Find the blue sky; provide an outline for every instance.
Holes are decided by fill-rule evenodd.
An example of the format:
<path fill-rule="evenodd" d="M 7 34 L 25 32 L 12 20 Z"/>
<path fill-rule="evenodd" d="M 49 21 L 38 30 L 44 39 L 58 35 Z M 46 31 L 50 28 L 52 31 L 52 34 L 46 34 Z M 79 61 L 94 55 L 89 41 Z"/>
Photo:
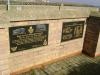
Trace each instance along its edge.
<path fill-rule="evenodd" d="M 65 2 L 69 2 L 82 3 L 92 5 L 96 6 L 100 6 L 100 0 L 62 0 Z M 50 0 L 48 1 L 60 2 L 62 1 L 60 0 Z"/>

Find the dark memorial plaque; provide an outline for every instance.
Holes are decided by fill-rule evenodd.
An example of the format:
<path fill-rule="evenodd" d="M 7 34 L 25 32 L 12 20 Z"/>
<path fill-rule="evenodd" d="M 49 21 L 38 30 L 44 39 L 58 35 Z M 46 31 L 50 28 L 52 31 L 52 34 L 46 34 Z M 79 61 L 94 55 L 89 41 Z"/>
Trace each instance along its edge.
<path fill-rule="evenodd" d="M 48 44 L 48 24 L 41 24 L 39 25 L 34 25 L 24 26 L 10 27 L 9 30 L 10 46 L 10 50 L 11 52 L 15 52 L 29 49 L 38 47 L 43 46 L 49 45 Z"/>
<path fill-rule="evenodd" d="M 76 22 L 67 22 L 63 23 L 62 31 L 62 35 L 61 42 L 62 42 L 74 39 L 79 38 L 81 38 L 83 35 L 84 25 L 84 21 L 78 21 Z"/>

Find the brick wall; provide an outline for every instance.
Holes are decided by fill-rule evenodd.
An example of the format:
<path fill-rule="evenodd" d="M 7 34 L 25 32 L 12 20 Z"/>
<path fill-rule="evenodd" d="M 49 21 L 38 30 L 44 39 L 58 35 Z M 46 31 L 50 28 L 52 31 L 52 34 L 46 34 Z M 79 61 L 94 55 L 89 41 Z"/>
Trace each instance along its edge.
<path fill-rule="evenodd" d="M 98 56 L 100 53 L 100 34 L 99 32 L 99 37 L 97 46 L 96 55 Z"/>
<path fill-rule="evenodd" d="M 8 60 L 9 56 L 9 42 L 8 33 L 8 29 L 0 28 L 0 75 L 9 75 L 10 74 L 9 63 L 9 58 Z"/>
<path fill-rule="evenodd" d="M 78 21 L 82 21 L 80 20 L 84 21 L 86 19 L 84 18 L 80 19 L 72 19 L 66 20 L 68 19 L 62 20 L 54 20 L 44 21 L 28 22 L 20 22 L 12 23 L 11 25 L 17 26 L 30 25 L 43 24 L 47 24 L 45 23 L 49 24 L 49 31 L 48 42 L 48 46 L 41 47 L 37 48 L 35 48 L 28 50 L 18 52 L 12 53 L 10 53 L 9 58 L 9 64 L 10 72 L 14 72 L 19 71 L 23 69 L 31 67 L 35 65 L 41 64 L 46 62 L 51 61 L 55 59 L 60 58 L 64 56 L 67 56 L 73 53 L 77 52 L 81 52 L 83 44 L 83 38 L 81 38 L 69 41 L 63 43 L 59 42 L 61 41 L 62 28 L 62 24 L 63 22 Z M 84 29 L 85 31 L 85 28 Z"/>
<path fill-rule="evenodd" d="M 72 40 L 63 43 L 59 42 L 61 41 L 62 28 L 62 24 L 63 22 L 78 21 L 85 20 L 85 18 L 80 18 L 79 17 L 88 17 L 90 12 L 90 10 L 95 11 L 97 11 L 97 8 L 92 8 L 78 7 L 62 7 L 59 11 L 59 7 L 57 5 L 56 7 L 52 6 L 38 6 L 34 5 L 30 6 L 31 5 L 24 6 L 24 5 L 20 7 L 21 6 L 14 6 L 16 5 L 10 7 L 10 10 L 6 11 L 6 6 L 2 5 L 4 6 L 0 6 L 1 11 L 3 10 L 2 14 L 0 11 L 0 17 L 1 15 L 0 22 L 0 26 L 4 27 L 6 29 L 0 29 L 0 75 L 8 75 L 13 72 L 19 71 L 23 69 L 31 67 L 35 65 L 42 64 L 42 63 L 50 61 L 64 56 L 68 56 L 76 52 L 81 52 L 82 49 L 84 36 L 83 37 L 78 39 Z M 49 31 L 48 42 L 48 46 L 41 47 L 23 51 L 12 53 L 10 53 L 9 43 L 9 39 L 8 28 L 10 26 L 17 26 L 30 25 L 43 24 L 47 24 L 45 23 L 49 24 Z M 28 20 L 46 19 L 56 19 L 60 18 L 70 18 L 70 19 L 54 20 L 35 21 L 21 22 L 10 23 L 8 26 L 9 21 L 13 21 Z M 78 17 L 79 19 L 71 19 L 71 18 L 75 18 Z M 82 9 L 84 9 L 84 11 L 79 11 Z M 84 34 L 85 32 L 85 27 L 84 29 Z M 55 13 L 59 12 L 58 13 L 58 14 Z M 37 13 L 38 12 L 40 13 Z M 6 21 L 8 22 L 5 22 Z M 2 24 L 4 25 L 1 25 Z"/>

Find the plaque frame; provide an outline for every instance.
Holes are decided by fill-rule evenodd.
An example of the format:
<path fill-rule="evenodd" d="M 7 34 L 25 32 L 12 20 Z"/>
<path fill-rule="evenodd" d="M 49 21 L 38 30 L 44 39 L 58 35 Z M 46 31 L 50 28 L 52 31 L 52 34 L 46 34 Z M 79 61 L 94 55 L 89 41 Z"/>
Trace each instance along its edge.
<path fill-rule="evenodd" d="M 49 28 L 49 24 L 37 24 L 35 25 L 27 25 L 21 26 L 9 27 L 9 38 L 10 52 L 11 53 L 22 51 L 31 49 L 41 47 L 49 45 L 48 44 L 48 40 Z"/>
<path fill-rule="evenodd" d="M 69 22 L 63 22 L 62 28 L 61 41 L 62 42 L 64 42 L 77 39 L 80 38 L 84 37 L 83 36 L 84 30 L 85 21 L 73 21 Z M 77 27 L 79 26 L 83 27 L 82 28 L 81 32 L 82 31 L 80 34 L 82 35 L 75 37 L 74 34 L 75 36 L 74 32 L 76 27 L 74 27 L 77 26 Z M 70 29 L 70 26 L 72 30 L 70 30 L 72 31 L 68 33 L 69 32 L 66 31 L 67 30 L 69 29 L 67 29 L 65 30 L 65 32 L 67 32 L 67 33 L 66 33 L 64 33 L 64 30 L 63 30 L 65 26 L 67 28 L 69 27 Z M 68 36 L 66 35 L 68 34 L 72 37 L 69 37 L 69 39 L 65 39 L 67 38 L 63 39 L 64 37 L 62 36 L 65 34 L 65 38 L 66 37 Z M 76 25 L 74 25 L 74 24 L 75 24 Z"/>

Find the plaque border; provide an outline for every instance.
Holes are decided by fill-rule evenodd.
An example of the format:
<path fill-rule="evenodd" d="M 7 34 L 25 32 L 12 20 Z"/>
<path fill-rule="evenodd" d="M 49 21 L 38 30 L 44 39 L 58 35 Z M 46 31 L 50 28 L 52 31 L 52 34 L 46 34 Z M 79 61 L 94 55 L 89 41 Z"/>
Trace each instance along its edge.
<path fill-rule="evenodd" d="M 35 24 L 31 25 L 33 24 L 29 25 L 22 25 L 18 26 L 8 27 L 9 40 L 9 47 L 10 53 L 14 53 L 23 51 L 33 49 L 43 47 L 48 46 L 48 41 L 49 37 L 48 39 L 49 33 L 49 24 L 45 23 L 43 24 Z M 45 25 L 47 29 L 47 45 L 42 45 L 37 47 L 33 47 L 28 49 L 19 50 L 15 51 L 11 51 L 11 38 L 10 33 L 11 35 L 10 28 L 21 27 L 25 27 L 30 26 L 28 27 L 32 26 L 36 26 L 37 25 Z"/>
<path fill-rule="evenodd" d="M 84 30 L 85 22 L 86 21 L 72 21 L 68 22 L 63 22 L 62 27 L 61 40 L 60 42 L 62 43 L 73 40 L 78 39 L 83 37 Z M 78 37 L 74 37 L 74 38 L 63 41 L 65 40 L 62 40 L 63 34 L 63 30 L 64 24 L 71 23 L 81 23 L 79 22 L 83 22 L 82 27 L 83 25 L 82 32 L 82 36 Z M 78 25 L 77 24 L 77 26 L 78 26 Z"/>

